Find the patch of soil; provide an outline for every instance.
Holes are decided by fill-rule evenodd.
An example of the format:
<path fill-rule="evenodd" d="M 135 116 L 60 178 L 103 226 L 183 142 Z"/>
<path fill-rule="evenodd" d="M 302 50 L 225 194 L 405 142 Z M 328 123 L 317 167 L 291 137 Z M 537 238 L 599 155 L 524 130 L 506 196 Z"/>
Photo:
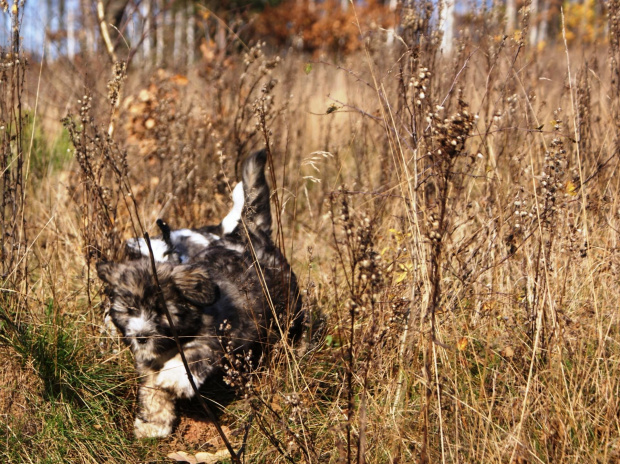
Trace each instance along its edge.
<path fill-rule="evenodd" d="M 193 448 L 199 448 L 203 450 L 216 450 L 225 446 L 214 424 L 210 422 L 205 421 L 191 417 L 182 417 L 178 426 L 173 444 L 182 444 L 187 445 Z M 230 437 L 231 431 L 227 426 L 223 425 L 222 428 L 227 437 Z"/>

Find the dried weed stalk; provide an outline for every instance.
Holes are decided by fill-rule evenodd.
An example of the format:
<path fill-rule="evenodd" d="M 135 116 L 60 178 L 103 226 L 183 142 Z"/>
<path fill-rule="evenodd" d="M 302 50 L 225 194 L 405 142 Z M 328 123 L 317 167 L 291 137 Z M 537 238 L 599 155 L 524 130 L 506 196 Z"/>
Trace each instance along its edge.
<path fill-rule="evenodd" d="M 22 102 L 25 85 L 27 61 L 23 54 L 20 38 L 20 22 L 22 11 L 18 4 L 14 3 L 11 13 L 11 40 L 8 48 L 0 47 L 0 226 L 0 301 L 6 302 L 8 308 L 16 308 L 27 302 L 25 298 L 28 282 L 28 248 L 27 184 L 30 154 L 25 136 L 25 129 L 28 119 L 28 113 L 25 109 Z"/>

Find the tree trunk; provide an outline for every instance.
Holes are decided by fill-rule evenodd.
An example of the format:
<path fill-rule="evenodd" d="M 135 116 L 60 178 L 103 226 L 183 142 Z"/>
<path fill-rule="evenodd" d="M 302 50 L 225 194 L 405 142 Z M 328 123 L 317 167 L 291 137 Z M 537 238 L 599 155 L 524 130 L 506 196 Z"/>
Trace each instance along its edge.
<path fill-rule="evenodd" d="M 194 63 L 195 59 L 195 18 L 193 4 L 189 2 L 186 9 L 186 31 L 187 53 L 187 63 L 188 67 Z"/>
<path fill-rule="evenodd" d="M 44 51 L 45 59 L 51 61 L 51 48 L 50 43 L 51 39 L 53 15 L 52 0 L 46 0 L 46 19 L 45 23 L 46 25 L 45 29 L 46 33 L 44 39 Z"/>
<path fill-rule="evenodd" d="M 156 23 L 156 66 L 160 68 L 163 64 L 164 50 L 164 30 L 166 26 L 166 19 L 164 9 L 164 0 L 157 0 L 157 16 L 158 20 Z"/>
<path fill-rule="evenodd" d="M 83 29 L 82 52 L 94 53 L 96 46 L 95 34 L 96 22 L 94 21 L 93 14 L 91 7 L 91 0 L 81 0 L 80 5 L 81 9 L 82 25 Z"/>
<path fill-rule="evenodd" d="M 76 47 L 75 24 L 75 13 L 73 9 L 68 12 L 67 19 L 67 57 L 72 61 L 74 60 L 76 52 Z"/>
<path fill-rule="evenodd" d="M 143 11 L 144 15 L 143 30 L 144 38 L 142 46 L 143 55 L 144 61 L 148 67 L 151 63 L 151 52 L 153 48 L 152 24 L 153 10 L 153 0 L 144 0 L 144 9 Z"/>
<path fill-rule="evenodd" d="M 515 32 L 516 26 L 517 13 L 516 4 L 516 0 L 506 0 L 506 27 L 505 31 L 506 35 L 511 35 Z"/>
<path fill-rule="evenodd" d="M 106 20 L 106 14 L 104 5 L 102 0 L 97 0 L 97 17 L 101 36 L 106 48 L 106 50 L 110 58 L 113 62 L 117 61 L 117 57 L 114 46 L 110 37 L 109 32 L 108 22 Z"/>
<path fill-rule="evenodd" d="M 452 51 L 454 36 L 454 28 L 455 0 L 442 0 L 440 14 L 440 20 L 439 27 L 443 34 L 441 47 L 443 54 L 450 54 Z"/>
<path fill-rule="evenodd" d="M 540 24 L 538 34 L 538 42 L 544 42 L 547 40 L 548 28 L 548 21 L 549 0 L 542 0 Z"/>
<path fill-rule="evenodd" d="M 176 9 L 173 11 L 172 26 L 174 29 L 174 34 L 173 53 L 174 63 L 178 65 L 181 61 L 182 55 L 181 51 L 182 49 L 182 40 L 184 29 L 182 22 L 183 15 L 183 11 L 179 9 Z"/>
<path fill-rule="evenodd" d="M 65 4 L 65 0 L 58 0 L 58 17 L 57 32 L 66 31 L 66 22 L 65 18 L 66 14 Z M 58 43 L 57 49 L 59 54 L 63 54 L 63 43 L 65 42 L 61 35 L 59 34 L 57 43 Z"/>
<path fill-rule="evenodd" d="M 532 46 L 536 46 L 538 41 L 538 29 L 539 25 L 538 16 L 539 4 L 539 0 L 531 0 L 530 7 L 529 24 L 530 30 L 530 34 L 529 41 Z"/>

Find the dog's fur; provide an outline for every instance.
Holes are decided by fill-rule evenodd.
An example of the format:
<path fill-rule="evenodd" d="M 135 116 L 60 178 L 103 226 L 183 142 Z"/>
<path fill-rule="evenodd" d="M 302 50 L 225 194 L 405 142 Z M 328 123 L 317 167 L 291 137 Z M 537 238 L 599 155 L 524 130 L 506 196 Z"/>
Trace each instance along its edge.
<path fill-rule="evenodd" d="M 166 306 L 171 315 L 195 383 L 198 387 L 223 364 L 226 354 L 256 357 L 264 348 L 278 339 L 283 334 L 298 337 L 303 317 L 296 278 L 286 260 L 271 239 L 270 193 L 264 173 L 267 153 L 260 151 L 248 158 L 243 167 L 244 202 L 238 225 L 234 229 L 191 253 L 183 264 L 160 262 L 155 265 Z M 110 317 L 133 352 L 137 370 L 142 382 L 139 392 L 140 411 L 135 421 L 136 437 L 163 437 L 171 433 L 176 418 L 175 403 L 176 398 L 191 398 L 194 393 L 183 365 L 164 310 L 158 298 L 149 259 L 143 258 L 123 263 L 100 263 L 97 267 L 98 275 L 106 284 L 112 303 Z"/>
<path fill-rule="evenodd" d="M 164 233 L 164 237 L 155 237 L 151 239 L 151 246 L 155 262 L 186 263 L 212 243 L 233 232 L 237 227 L 241 218 L 244 205 L 244 196 L 243 183 L 239 182 L 232 191 L 233 207 L 226 217 L 216 226 L 205 226 L 198 229 L 186 229 L 170 230 L 163 221 L 158 220 L 158 225 Z M 127 256 L 131 259 L 138 259 L 142 257 L 149 257 L 149 250 L 144 238 L 139 237 L 128 240 L 125 248 Z"/>

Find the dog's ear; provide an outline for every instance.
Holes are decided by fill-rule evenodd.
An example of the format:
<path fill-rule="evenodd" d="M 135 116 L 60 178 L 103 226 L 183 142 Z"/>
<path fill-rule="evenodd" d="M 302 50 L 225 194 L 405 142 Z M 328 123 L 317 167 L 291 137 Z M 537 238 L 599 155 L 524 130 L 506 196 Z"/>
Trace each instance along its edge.
<path fill-rule="evenodd" d="M 119 265 L 117 263 L 109 262 L 99 262 L 96 264 L 96 268 L 98 276 L 103 282 L 113 287 L 117 282 L 119 278 L 119 274 L 118 269 Z"/>
<path fill-rule="evenodd" d="M 205 268 L 197 265 L 178 265 L 173 268 L 171 275 L 172 280 L 184 299 L 197 306 L 208 305 L 215 303 L 219 298 L 219 288 L 214 284 Z"/>

